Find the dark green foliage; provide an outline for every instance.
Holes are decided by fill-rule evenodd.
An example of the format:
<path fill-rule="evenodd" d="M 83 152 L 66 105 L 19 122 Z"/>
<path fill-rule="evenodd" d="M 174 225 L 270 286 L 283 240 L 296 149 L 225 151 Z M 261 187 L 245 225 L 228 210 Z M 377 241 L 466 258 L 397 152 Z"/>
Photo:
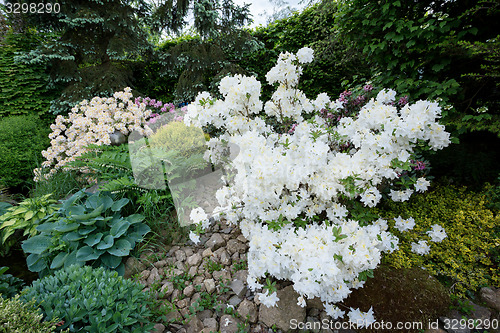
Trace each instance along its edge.
<path fill-rule="evenodd" d="M 8 269 L 8 267 L 0 267 L 0 295 L 4 298 L 10 298 L 15 296 L 20 290 L 24 284 L 23 280 L 20 279 L 9 274 L 4 274 Z"/>
<path fill-rule="evenodd" d="M 60 321 L 57 317 L 49 321 L 43 321 L 43 315 L 41 314 L 34 301 L 24 302 L 19 300 L 19 296 L 6 300 L 0 297 L 0 333 L 47 333 L 56 332 L 57 323 Z"/>
<path fill-rule="evenodd" d="M 400 93 L 410 95 L 414 100 L 440 98 L 443 105 L 450 105 L 454 108 L 444 110 L 443 115 L 446 121 L 466 130 L 488 129 L 498 134 L 498 110 L 489 110 L 488 116 L 475 117 L 477 109 L 498 98 L 498 90 L 492 82 L 493 75 L 481 82 L 476 82 L 470 74 L 478 70 L 484 72 L 491 69 L 491 60 L 495 59 L 495 39 L 500 29 L 500 7 L 497 2 L 485 1 L 426 1 L 394 0 L 381 3 L 365 0 L 351 0 L 339 2 L 338 12 L 335 17 L 339 38 L 353 44 L 354 49 L 362 50 L 367 62 L 372 68 L 372 76 L 359 78 L 357 83 L 362 85 L 364 80 L 371 79 L 375 85 L 393 89 Z M 470 44 L 476 45 L 476 51 L 469 51 L 475 47 Z M 463 117 L 471 114 L 470 118 Z"/>
<path fill-rule="evenodd" d="M 0 119 L 0 185 L 5 185 L 11 188 L 11 190 L 26 190 L 29 185 L 33 183 L 33 170 L 37 165 L 37 161 L 42 160 L 41 151 L 47 148 L 50 143 L 48 136 L 50 129 L 40 119 L 35 116 L 20 115 L 22 116 L 11 116 Z"/>
<path fill-rule="evenodd" d="M 79 191 L 63 203 L 59 210 L 43 219 L 37 228 L 40 233 L 23 242 L 22 247 L 25 252 L 30 254 L 27 259 L 28 267 L 31 271 L 36 272 L 43 276 L 55 270 L 75 264 L 82 265 L 87 263 L 97 267 L 101 266 L 111 269 L 115 269 L 123 276 L 124 266 L 122 259 L 128 255 L 151 229 L 145 224 L 141 222 L 145 219 L 142 215 L 136 214 L 125 217 L 121 215 L 122 208 L 128 204 L 129 200 L 125 198 L 115 201 L 110 195 L 100 192 L 93 194 Z"/>
<path fill-rule="evenodd" d="M 55 274 L 33 282 L 32 286 L 24 289 L 22 295 L 22 300 L 29 300 L 33 298 L 42 310 L 48 321 L 57 316 L 65 322 L 61 329 L 68 328 L 70 332 L 106 333 L 111 332 L 133 332 L 140 333 L 150 331 L 154 326 L 147 321 L 151 315 L 148 307 L 150 303 L 147 294 L 142 292 L 142 285 L 118 276 L 116 272 L 108 271 L 103 268 L 94 269 L 88 266 L 80 267 L 74 265 L 58 271 Z"/>
<path fill-rule="evenodd" d="M 48 76 L 45 72 L 44 66 L 32 64 L 27 64 L 15 62 L 14 59 L 17 52 L 26 52 L 33 48 L 40 39 L 43 39 L 43 34 L 36 34 L 32 32 L 27 32 L 22 34 L 7 33 L 0 43 L 0 118 L 11 115 L 34 114 L 47 118 L 51 100 L 56 96 L 54 91 L 50 91 L 46 89 L 48 82 Z"/>

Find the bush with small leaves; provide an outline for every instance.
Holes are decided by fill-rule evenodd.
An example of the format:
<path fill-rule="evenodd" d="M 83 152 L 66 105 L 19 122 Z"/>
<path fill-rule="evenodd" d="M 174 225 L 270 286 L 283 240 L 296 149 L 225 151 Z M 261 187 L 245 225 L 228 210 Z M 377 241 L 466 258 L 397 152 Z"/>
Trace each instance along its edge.
<path fill-rule="evenodd" d="M 144 293 L 140 284 L 121 277 L 115 272 L 109 271 L 103 268 L 94 269 L 88 266 L 80 267 L 73 265 L 67 268 L 59 270 L 54 274 L 33 282 L 32 286 L 24 289 L 20 299 L 27 300 L 35 299 L 40 306 L 48 321 L 56 317 L 60 318 L 65 322 L 60 328 L 67 329 L 71 332 L 107 333 L 116 332 L 127 332 L 142 333 L 151 330 L 154 326 L 147 321 L 151 315 L 149 308 L 150 303 L 148 294 Z"/>

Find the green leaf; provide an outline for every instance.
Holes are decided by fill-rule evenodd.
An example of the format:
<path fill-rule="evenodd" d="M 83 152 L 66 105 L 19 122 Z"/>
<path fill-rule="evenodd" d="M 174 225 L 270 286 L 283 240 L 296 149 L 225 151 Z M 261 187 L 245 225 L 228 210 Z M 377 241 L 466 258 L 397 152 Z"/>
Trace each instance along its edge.
<path fill-rule="evenodd" d="M 142 215 L 138 214 L 134 214 L 129 216 L 125 219 L 127 220 L 131 223 L 133 224 L 136 223 L 141 222 L 146 218 Z"/>
<path fill-rule="evenodd" d="M 43 270 L 46 266 L 46 263 L 40 255 L 32 253 L 28 256 L 26 260 L 27 264 L 29 270 L 33 272 L 39 272 Z"/>
<path fill-rule="evenodd" d="M 40 254 L 47 250 L 52 244 L 52 241 L 50 237 L 42 235 L 38 235 L 28 239 L 22 243 L 22 247 L 23 251 L 27 253 Z"/>
<path fill-rule="evenodd" d="M 98 234 L 93 234 L 87 237 L 84 241 L 84 243 L 91 247 L 93 247 L 93 246 L 101 241 L 103 234 L 101 233 L 96 233 Z"/>
<path fill-rule="evenodd" d="M 119 239 L 111 248 L 107 250 L 107 252 L 113 255 L 120 257 L 127 256 L 132 248 L 130 243 L 126 240 L 123 239 Z"/>
<path fill-rule="evenodd" d="M 120 211 L 130 200 L 126 198 L 123 198 L 113 203 L 111 207 L 111 210 L 115 212 Z"/>
<path fill-rule="evenodd" d="M 98 258 L 99 256 L 92 248 L 88 246 L 84 246 L 77 251 L 76 256 L 76 260 L 85 262 L 90 260 L 94 260 Z"/>
<path fill-rule="evenodd" d="M 77 223 L 66 223 L 63 221 L 59 221 L 61 222 L 56 223 L 54 227 L 55 232 L 56 231 L 63 232 L 68 232 L 73 231 L 79 228 L 79 224 Z"/>
<path fill-rule="evenodd" d="M 119 221 L 118 221 L 114 224 L 110 230 L 110 236 L 111 234 L 114 238 L 118 238 L 121 236 L 126 232 L 131 224 L 129 221 L 123 219 Z"/>
<path fill-rule="evenodd" d="M 56 223 L 51 222 L 48 222 L 41 224 L 36 227 L 36 231 L 37 230 L 40 232 L 50 232 L 55 229 L 54 228 Z"/>
<path fill-rule="evenodd" d="M 50 266 L 50 269 L 57 269 L 61 267 L 64 263 L 69 254 L 70 253 L 62 252 L 61 252 L 54 258 Z"/>
<path fill-rule="evenodd" d="M 74 232 L 67 233 L 61 238 L 63 241 L 74 242 L 83 238 L 84 237 L 77 232 L 78 231 L 72 231 Z"/>
<path fill-rule="evenodd" d="M 112 247 L 114 243 L 114 237 L 111 235 L 106 235 L 103 240 L 102 239 L 98 245 L 97 244 L 97 249 L 101 250 L 108 249 Z"/>
<path fill-rule="evenodd" d="M 86 227 L 81 228 L 78 230 L 79 234 L 84 236 L 89 234 L 98 228 L 95 226 L 88 226 Z"/>
<path fill-rule="evenodd" d="M 100 260 L 101 260 L 103 264 L 112 269 L 115 269 L 122 262 L 122 258 L 120 257 L 115 256 L 108 253 L 101 255 Z"/>
<path fill-rule="evenodd" d="M 74 264 L 78 264 L 76 257 L 77 251 L 79 250 L 75 250 L 68 254 L 68 255 L 65 260 L 64 265 L 65 268 L 70 266 Z"/>

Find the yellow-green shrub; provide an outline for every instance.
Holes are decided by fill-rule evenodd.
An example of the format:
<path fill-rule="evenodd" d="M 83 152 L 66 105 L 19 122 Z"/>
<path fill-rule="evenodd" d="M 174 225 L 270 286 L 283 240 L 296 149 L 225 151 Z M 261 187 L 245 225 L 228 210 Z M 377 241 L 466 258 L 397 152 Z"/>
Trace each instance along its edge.
<path fill-rule="evenodd" d="M 394 202 L 388 202 L 375 211 L 382 216 L 388 219 L 399 216 L 406 218 L 413 217 L 417 223 L 412 231 L 401 234 L 395 229 L 394 233 L 400 237 L 399 249 L 391 254 L 385 257 L 386 262 L 397 268 L 404 267 L 423 267 L 433 275 L 445 277 L 451 279 L 452 285 L 450 291 L 459 296 L 463 296 L 467 290 L 475 292 L 479 288 L 486 285 L 500 285 L 500 277 L 498 266 L 500 260 L 498 252 L 500 228 L 500 215 L 486 208 L 487 202 L 483 193 L 470 192 L 465 188 L 460 188 L 452 186 L 440 186 L 431 192 L 415 195 L 407 202 L 398 203 Z M 422 239 L 430 240 L 425 233 L 434 224 L 439 224 L 445 229 L 448 237 L 439 243 L 428 242 L 431 246 L 431 251 L 426 257 L 411 252 L 411 243 Z"/>
<path fill-rule="evenodd" d="M 149 138 L 149 143 L 152 148 L 161 148 L 167 150 L 173 150 L 177 152 L 181 155 L 187 158 L 197 153 L 204 153 L 205 140 L 209 139 L 208 135 L 203 133 L 201 129 L 193 126 L 186 126 L 183 122 L 173 121 L 158 129 L 155 134 Z"/>

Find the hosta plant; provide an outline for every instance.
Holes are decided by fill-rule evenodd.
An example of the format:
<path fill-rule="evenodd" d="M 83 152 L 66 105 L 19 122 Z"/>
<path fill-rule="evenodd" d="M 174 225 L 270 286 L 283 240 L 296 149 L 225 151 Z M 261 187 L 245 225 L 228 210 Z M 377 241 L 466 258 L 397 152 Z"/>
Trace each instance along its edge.
<path fill-rule="evenodd" d="M 16 295 L 21 288 L 23 287 L 24 283 L 22 279 L 15 277 L 10 274 L 5 274 L 9 267 L 0 267 L 0 293 L 3 298 L 10 298 Z"/>
<path fill-rule="evenodd" d="M 37 234 L 36 226 L 38 225 L 41 219 L 57 210 L 56 200 L 50 198 L 50 194 L 39 197 L 29 198 L 21 202 L 18 206 L 14 206 L 7 208 L 5 213 L 0 216 L 0 244 L 1 246 L 0 255 L 5 256 L 17 240 L 14 234 L 17 230 L 23 230 L 22 236 L 33 236 Z"/>
<path fill-rule="evenodd" d="M 54 274 L 33 282 L 32 286 L 25 288 L 22 293 L 21 299 L 26 300 L 34 299 L 45 315 L 45 320 L 51 320 L 56 317 L 63 319 L 61 329 L 67 329 L 71 332 L 107 333 L 118 332 L 134 332 L 138 333 L 149 332 L 153 327 L 148 321 L 151 314 L 148 308 L 150 303 L 148 294 L 144 293 L 140 284 L 118 276 L 116 272 L 109 271 L 101 267 L 96 269 L 88 266 L 82 267 L 74 265 L 59 270 Z"/>
<path fill-rule="evenodd" d="M 52 271 L 75 264 L 81 265 L 89 264 L 95 267 L 100 266 L 116 270 L 122 275 L 124 271 L 122 260 L 143 238 L 151 229 L 145 224 L 141 222 L 145 219 L 142 215 L 135 214 L 124 217 L 120 214 L 121 209 L 130 201 L 126 198 L 114 201 L 111 195 L 105 192 L 87 193 L 82 190 L 76 193 L 64 202 L 58 210 L 45 218 L 37 228 L 39 234 L 23 242 L 22 247 L 25 252 L 29 254 L 27 261 L 28 267 L 31 271 L 36 272 L 43 276 Z"/>

